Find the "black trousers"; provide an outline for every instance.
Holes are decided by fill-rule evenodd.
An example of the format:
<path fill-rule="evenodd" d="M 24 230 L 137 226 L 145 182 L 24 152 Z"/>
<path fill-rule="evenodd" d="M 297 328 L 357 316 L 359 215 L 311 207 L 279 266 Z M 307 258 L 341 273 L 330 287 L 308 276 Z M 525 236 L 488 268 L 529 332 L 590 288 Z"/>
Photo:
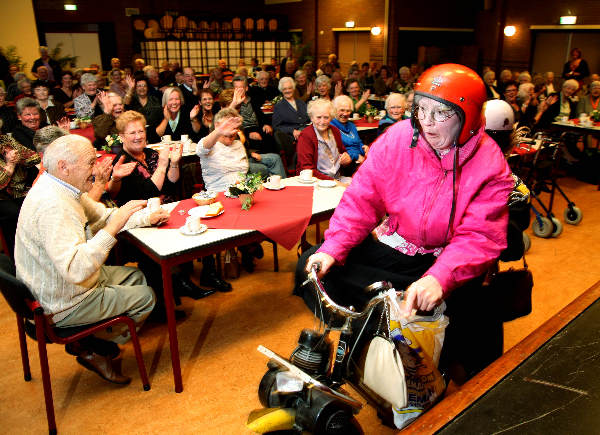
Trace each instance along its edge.
<path fill-rule="evenodd" d="M 24 200 L 24 196 L 23 198 L 0 200 L 0 226 L 10 252 L 10 256 L 13 257 L 14 253 L 15 237 L 18 218 L 22 204 Z"/>
<path fill-rule="evenodd" d="M 455 367 L 460 366 L 460 373 L 454 381 L 461 383 L 478 372 L 502 354 L 503 344 L 503 324 L 495 312 L 493 298 L 482 284 L 484 276 L 471 280 L 453 291 L 445 300 L 447 307 L 445 314 L 449 317 L 450 322 L 447 328 L 440 363 L 440 370 L 456 372 Z M 373 295 L 366 294 L 363 289 L 374 282 L 385 280 L 392 282 L 396 290 L 402 290 L 418 279 L 429 269 L 436 259 L 432 254 L 408 256 L 368 236 L 364 242 L 352 249 L 343 266 L 333 266 L 323 280 L 323 284 L 328 294 L 336 303 L 346 306 L 353 305 L 356 310 L 361 310 Z M 307 259 L 320 247 L 314 246 L 302 255 L 297 264 L 294 293 L 302 298 L 314 314 L 320 313 L 315 295 L 315 291 L 310 284 L 302 286 L 307 276 L 304 270 Z M 324 313 L 325 323 L 339 325 L 340 319 L 332 318 L 328 313 Z M 379 316 L 375 315 L 371 319 L 376 319 L 366 330 L 375 333 Z M 367 336 L 366 343 L 371 339 Z M 355 331 L 360 329 L 354 326 Z"/>

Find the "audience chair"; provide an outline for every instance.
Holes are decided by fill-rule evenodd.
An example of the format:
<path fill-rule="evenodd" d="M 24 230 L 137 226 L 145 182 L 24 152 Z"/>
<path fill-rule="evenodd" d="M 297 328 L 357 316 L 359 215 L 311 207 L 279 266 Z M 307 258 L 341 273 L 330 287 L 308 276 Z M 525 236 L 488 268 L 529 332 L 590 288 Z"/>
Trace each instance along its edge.
<path fill-rule="evenodd" d="M 32 338 L 37 339 L 49 432 L 51 434 L 57 434 L 46 343 L 68 344 L 80 340 L 117 323 L 124 323 L 128 326 L 144 390 L 149 391 L 150 385 L 142 356 L 141 349 L 133 320 L 124 315 L 119 316 L 93 324 L 81 327 L 59 328 L 53 327 L 47 319 L 41 306 L 27 286 L 15 277 L 15 267 L 12 261 L 5 255 L 0 255 L 0 290 L 10 306 L 16 314 L 18 334 L 25 381 L 31 381 L 31 376 L 25 332 L 33 329 L 35 333 Z"/>

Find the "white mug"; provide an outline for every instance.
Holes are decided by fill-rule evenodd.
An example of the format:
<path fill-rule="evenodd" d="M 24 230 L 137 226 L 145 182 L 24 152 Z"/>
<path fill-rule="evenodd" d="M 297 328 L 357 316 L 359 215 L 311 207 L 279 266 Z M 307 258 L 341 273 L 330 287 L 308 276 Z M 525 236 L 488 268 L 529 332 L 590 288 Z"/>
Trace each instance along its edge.
<path fill-rule="evenodd" d="M 181 142 L 184 143 L 188 141 L 189 137 L 187 134 L 182 134 L 180 138 Z"/>
<path fill-rule="evenodd" d="M 170 143 L 171 141 L 171 135 L 164 135 L 163 137 L 162 135 L 161 141 L 165 143 Z"/>
<path fill-rule="evenodd" d="M 305 181 L 312 181 L 313 176 L 313 172 L 311 169 L 308 169 L 300 171 L 300 178 Z"/>
<path fill-rule="evenodd" d="M 353 115 L 353 119 L 359 119 L 360 116 L 359 113 L 354 113 Z"/>
<path fill-rule="evenodd" d="M 185 228 L 187 232 L 192 233 L 198 232 L 201 228 L 201 221 L 200 217 L 196 216 L 190 216 L 186 218 Z"/>
<path fill-rule="evenodd" d="M 273 175 L 269 177 L 268 176 L 267 182 L 270 186 L 274 188 L 280 188 L 281 176 L 277 175 Z"/>
<path fill-rule="evenodd" d="M 147 200 L 147 207 L 151 214 L 159 210 L 161 204 L 161 200 L 160 197 L 152 197 Z"/>

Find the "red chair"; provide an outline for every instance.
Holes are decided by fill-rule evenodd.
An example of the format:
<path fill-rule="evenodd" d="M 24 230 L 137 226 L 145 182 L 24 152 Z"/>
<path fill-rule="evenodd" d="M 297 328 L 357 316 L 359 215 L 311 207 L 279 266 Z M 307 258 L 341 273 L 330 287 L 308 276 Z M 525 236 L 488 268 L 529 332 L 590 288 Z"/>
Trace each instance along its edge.
<path fill-rule="evenodd" d="M 49 368 L 46 345 L 48 343 L 67 344 L 75 342 L 118 323 L 124 323 L 128 326 L 144 390 L 149 391 L 150 385 L 142 356 L 141 349 L 133 320 L 125 315 L 115 317 L 90 325 L 72 328 L 54 328 L 48 321 L 41 306 L 32 294 L 28 287 L 15 277 L 15 267 L 11 260 L 5 255 L 0 255 L 0 290 L 16 315 L 22 362 L 25 381 L 31 381 L 31 376 L 25 332 L 27 328 L 28 335 L 34 335 L 32 338 L 37 339 L 49 431 L 50 435 L 57 433 Z M 29 334 L 31 328 L 35 328 L 35 334 Z"/>

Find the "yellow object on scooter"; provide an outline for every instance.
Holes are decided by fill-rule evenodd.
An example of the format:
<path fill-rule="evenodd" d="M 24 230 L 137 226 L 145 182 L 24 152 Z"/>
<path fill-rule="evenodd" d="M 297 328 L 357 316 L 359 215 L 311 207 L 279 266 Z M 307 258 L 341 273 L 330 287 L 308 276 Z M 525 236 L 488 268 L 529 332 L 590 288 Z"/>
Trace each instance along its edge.
<path fill-rule="evenodd" d="M 262 434 L 263 433 L 284 430 L 289 430 L 293 428 L 295 420 L 296 412 L 294 409 L 288 408 L 260 408 L 262 409 L 253 410 L 249 416 L 246 425 L 251 431 Z"/>

